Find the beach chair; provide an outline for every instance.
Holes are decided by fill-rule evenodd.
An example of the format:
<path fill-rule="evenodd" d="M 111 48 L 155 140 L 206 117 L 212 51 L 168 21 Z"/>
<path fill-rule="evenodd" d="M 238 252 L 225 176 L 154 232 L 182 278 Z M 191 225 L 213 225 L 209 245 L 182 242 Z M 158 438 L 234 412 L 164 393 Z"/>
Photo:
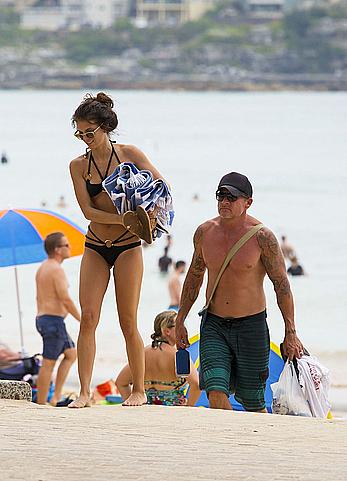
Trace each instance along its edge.
<path fill-rule="evenodd" d="M 7 361 L 2 359 L 0 366 L 0 380 L 12 380 L 23 381 L 29 382 L 32 386 L 37 379 L 33 377 L 38 375 L 40 366 L 39 353 L 29 357 L 18 357 L 18 359 L 12 359 Z"/>

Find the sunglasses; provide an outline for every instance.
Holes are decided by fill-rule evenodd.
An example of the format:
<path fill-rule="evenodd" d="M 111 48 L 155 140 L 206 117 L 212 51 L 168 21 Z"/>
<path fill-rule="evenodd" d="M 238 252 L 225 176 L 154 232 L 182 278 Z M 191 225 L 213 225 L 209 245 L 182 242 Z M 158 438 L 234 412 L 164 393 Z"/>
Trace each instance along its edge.
<path fill-rule="evenodd" d="M 95 131 L 96 133 L 100 128 L 102 125 L 101 123 L 96 129 L 92 131 L 88 131 L 84 133 L 80 131 L 79 130 L 75 131 L 74 136 L 80 140 L 83 140 L 84 137 L 86 137 L 86 139 L 90 140 L 94 139 L 95 135 Z"/>
<path fill-rule="evenodd" d="M 235 202 L 238 198 L 243 197 L 242 195 L 236 196 L 232 194 L 229 192 L 220 191 L 216 191 L 216 197 L 217 201 L 221 202 L 225 199 L 226 199 L 230 202 Z"/>

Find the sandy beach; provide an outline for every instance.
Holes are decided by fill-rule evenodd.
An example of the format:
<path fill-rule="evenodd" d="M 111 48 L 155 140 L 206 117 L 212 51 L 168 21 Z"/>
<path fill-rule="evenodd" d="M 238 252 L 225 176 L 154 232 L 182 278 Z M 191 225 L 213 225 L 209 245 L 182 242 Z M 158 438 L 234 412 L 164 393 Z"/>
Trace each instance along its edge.
<path fill-rule="evenodd" d="M 218 411 L 201 408 L 175 408 L 155 406 L 146 406 L 138 408 L 126 408 L 119 406 L 97 406 L 77 411 L 65 408 L 57 409 L 21 401 L 0 400 L 0 480 L 5 481 L 68 481 L 86 480 L 93 481 L 132 480 L 235 480 L 266 480 L 345 481 L 347 477 L 347 421 L 336 419 L 332 421 L 294 417 Z"/>

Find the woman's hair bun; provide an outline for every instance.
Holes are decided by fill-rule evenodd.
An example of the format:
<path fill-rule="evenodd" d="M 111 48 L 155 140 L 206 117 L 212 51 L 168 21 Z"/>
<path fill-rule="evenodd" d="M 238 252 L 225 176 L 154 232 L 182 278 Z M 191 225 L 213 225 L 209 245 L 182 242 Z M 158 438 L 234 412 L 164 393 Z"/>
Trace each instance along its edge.
<path fill-rule="evenodd" d="M 107 95 L 103 92 L 98 92 L 95 98 L 95 100 L 106 105 L 112 109 L 114 105 L 113 100 Z"/>
<path fill-rule="evenodd" d="M 84 120 L 95 123 L 102 126 L 102 130 L 109 133 L 115 130 L 118 125 L 118 120 L 116 112 L 113 111 L 114 102 L 110 97 L 103 92 L 100 92 L 95 96 L 89 93 L 84 96 L 83 100 L 74 113 L 72 119 L 74 127 L 78 120 Z"/>

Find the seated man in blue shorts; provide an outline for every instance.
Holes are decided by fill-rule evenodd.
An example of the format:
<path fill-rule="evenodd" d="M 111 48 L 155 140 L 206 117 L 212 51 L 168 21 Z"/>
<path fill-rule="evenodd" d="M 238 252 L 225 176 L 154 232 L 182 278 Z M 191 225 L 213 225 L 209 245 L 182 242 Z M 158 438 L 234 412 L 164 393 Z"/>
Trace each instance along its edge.
<path fill-rule="evenodd" d="M 64 354 L 56 375 L 54 394 L 50 402 L 54 406 L 59 402 L 62 392 L 63 385 L 70 369 L 76 358 L 76 351 L 74 343 L 66 330 L 64 319 L 68 313 L 80 321 L 80 314 L 68 292 L 68 283 L 63 269 L 61 265 L 64 260 L 70 257 L 70 247 L 67 239 L 63 233 L 57 232 L 48 235 L 43 243 L 48 257 L 41 265 L 36 274 L 37 302 L 37 309 L 36 326 L 43 339 L 43 362 L 39 372 L 37 383 L 37 401 L 40 405 L 46 403 L 53 370 L 59 355 Z"/>
<path fill-rule="evenodd" d="M 269 362 L 270 342 L 266 318 L 266 301 L 263 286 L 265 275 L 268 275 L 273 284 L 285 325 L 284 352 L 291 360 L 294 356 L 300 358 L 303 353 L 303 346 L 296 334 L 293 300 L 282 253 L 277 240 L 272 232 L 264 226 L 259 226 L 257 233 L 240 248 L 223 273 L 201 326 L 200 349 L 200 388 L 206 390 L 211 408 L 230 409 L 229 394 L 234 392 L 236 400 L 248 411 L 266 412 L 264 394 Z M 261 223 L 246 212 L 252 203 L 253 189 L 247 177 L 235 172 L 224 175 L 217 188 L 218 216 L 200 225 L 194 234 L 194 255 L 184 283 L 179 311 L 176 321 L 176 337 L 177 347 L 185 348 L 189 345 L 188 337 L 184 322 L 191 308 L 198 296 L 206 269 L 208 273 L 208 280 L 206 298 L 209 298 L 220 269 L 230 249 L 246 232 Z"/>

